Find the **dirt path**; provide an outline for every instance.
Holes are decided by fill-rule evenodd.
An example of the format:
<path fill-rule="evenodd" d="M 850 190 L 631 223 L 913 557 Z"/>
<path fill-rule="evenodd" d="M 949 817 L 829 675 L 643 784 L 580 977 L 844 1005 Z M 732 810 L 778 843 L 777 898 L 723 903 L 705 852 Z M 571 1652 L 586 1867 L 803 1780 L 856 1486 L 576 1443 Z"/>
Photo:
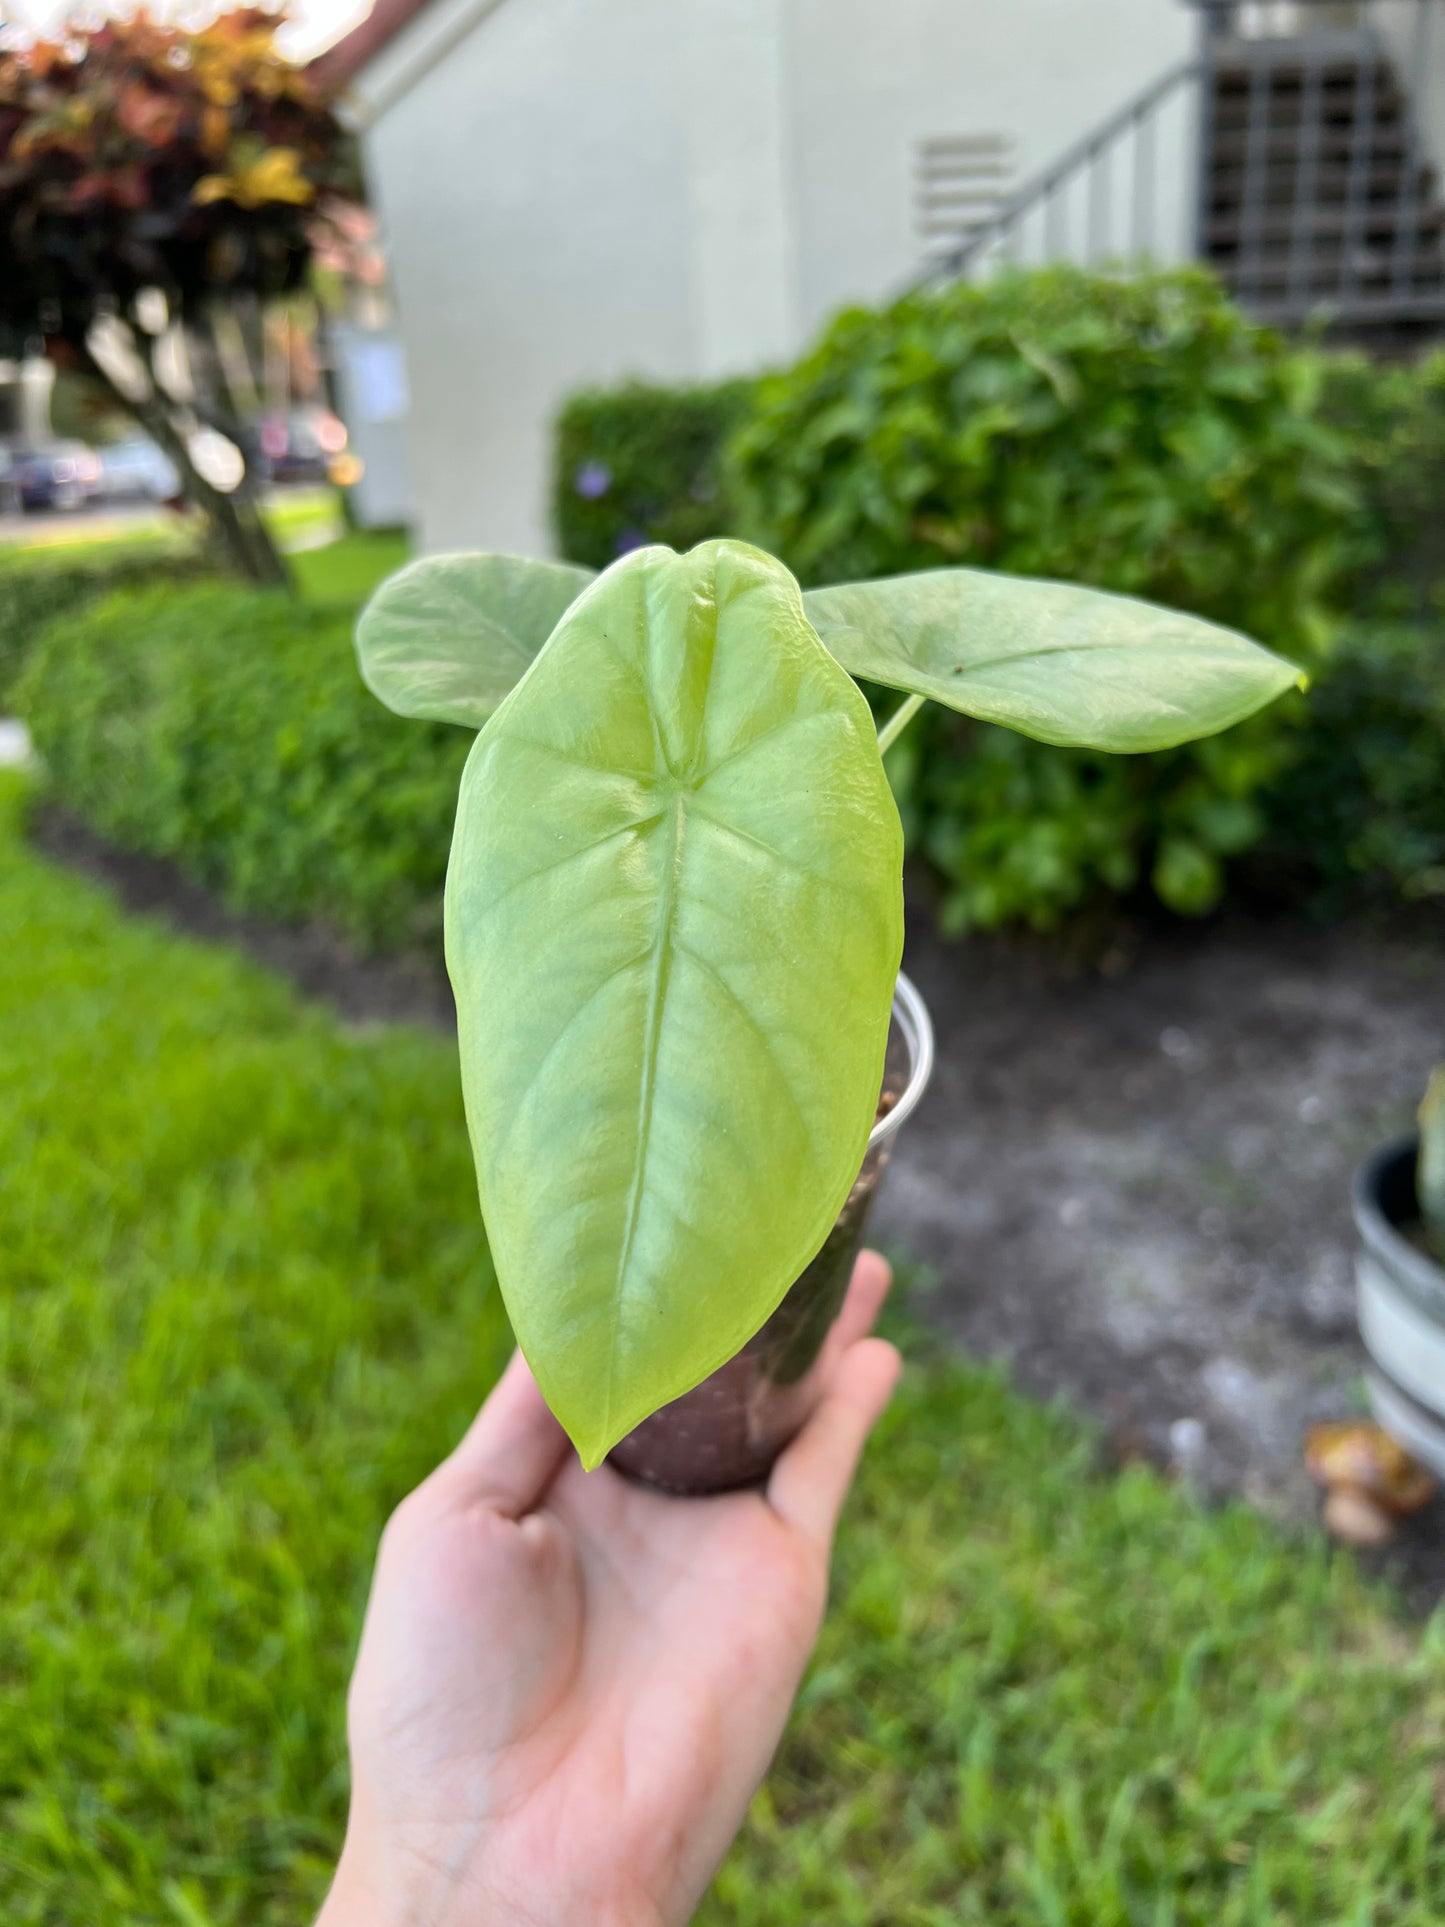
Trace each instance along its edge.
<path fill-rule="evenodd" d="M 1211 1494 L 1237 1489 L 1275 1516 L 1300 1519 L 1318 1510 L 1299 1455 L 1304 1428 L 1315 1419 L 1345 1416 L 1360 1403 L 1360 1351 L 1354 1320 L 1349 1183 L 1355 1164 L 1379 1141 L 1408 1128 L 1430 1064 L 1445 1057 L 1445 951 L 1347 930 L 1236 922 L 1151 936 L 1123 977 L 1065 979 L 1036 952 L 990 943 L 945 946 L 915 919 L 906 964 L 933 1009 L 940 1047 L 934 1087 L 900 1144 L 876 1221 L 878 1233 L 925 1260 L 936 1279 L 918 1309 L 953 1341 L 975 1355 L 1004 1357 L 1026 1390 L 1072 1398 L 1104 1419 L 1120 1449 L 1183 1465 Z M 1412 1532 L 1414 1578 L 1445 1584 L 1445 1507 Z"/>

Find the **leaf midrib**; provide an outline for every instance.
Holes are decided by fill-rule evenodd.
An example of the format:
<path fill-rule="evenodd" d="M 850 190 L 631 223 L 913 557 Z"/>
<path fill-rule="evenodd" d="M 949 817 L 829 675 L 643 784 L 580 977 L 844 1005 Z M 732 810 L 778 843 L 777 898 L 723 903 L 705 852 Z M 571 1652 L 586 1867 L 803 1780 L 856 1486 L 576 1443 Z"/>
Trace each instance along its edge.
<path fill-rule="evenodd" d="M 657 1067 L 662 1029 L 661 1016 L 671 974 L 674 954 L 673 933 L 686 829 L 686 792 L 680 788 L 671 800 L 671 847 L 665 858 L 659 883 L 657 933 L 649 961 L 650 979 L 645 1020 L 645 1054 L 639 1086 L 634 1168 L 613 1288 L 613 1330 L 620 1329 L 623 1297 L 644 1191 L 653 1117 Z M 609 1349 L 605 1424 L 611 1427 L 617 1353 L 615 1342 Z M 658 829 L 666 836 L 666 813 Z"/>

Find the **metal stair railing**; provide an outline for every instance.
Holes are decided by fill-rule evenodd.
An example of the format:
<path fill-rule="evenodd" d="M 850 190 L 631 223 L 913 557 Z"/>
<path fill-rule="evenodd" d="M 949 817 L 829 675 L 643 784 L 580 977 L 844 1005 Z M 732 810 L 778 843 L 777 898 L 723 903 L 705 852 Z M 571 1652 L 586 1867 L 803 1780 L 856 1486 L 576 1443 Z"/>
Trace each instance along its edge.
<path fill-rule="evenodd" d="M 1188 133 L 1195 190 L 1191 239 L 1194 255 L 1213 264 L 1246 307 L 1262 317 L 1293 326 L 1320 315 L 1341 323 L 1445 322 L 1445 243 L 1436 180 L 1445 167 L 1445 0 L 1192 0 L 1201 17 L 1200 53 L 1174 65 L 1025 183 L 996 212 L 934 257 L 923 280 L 953 278 L 1023 258 L 1036 242 L 1038 258 L 1120 266 L 1152 256 L 1158 236 L 1157 145 L 1163 118 L 1182 102 L 1196 115 Z M 1222 86 L 1239 96 L 1224 108 L 1245 118 L 1233 129 L 1235 156 L 1223 158 L 1216 122 Z M 1394 196 L 1378 199 L 1380 169 L 1395 167 Z M 1388 137 L 1382 123 L 1381 74 L 1389 76 L 1385 105 L 1394 121 Z M 1341 73 L 1350 92 L 1342 107 Z"/>
<path fill-rule="evenodd" d="M 1193 57 L 1177 63 L 1016 191 L 988 220 L 972 228 L 965 239 L 939 256 L 929 278 L 961 276 L 996 252 L 1005 259 L 1017 258 L 1025 224 L 1036 216 L 1041 219 L 1048 256 L 1094 262 L 1117 257 L 1120 250 L 1111 248 L 1115 164 L 1127 150 L 1130 158 L 1130 239 L 1123 253 L 1146 256 L 1154 246 L 1156 209 L 1151 192 L 1154 181 L 1155 138 L 1160 116 L 1174 98 L 1200 79 L 1203 64 Z M 1084 189 L 1082 256 L 1072 247 L 1070 198 L 1081 183 Z"/>

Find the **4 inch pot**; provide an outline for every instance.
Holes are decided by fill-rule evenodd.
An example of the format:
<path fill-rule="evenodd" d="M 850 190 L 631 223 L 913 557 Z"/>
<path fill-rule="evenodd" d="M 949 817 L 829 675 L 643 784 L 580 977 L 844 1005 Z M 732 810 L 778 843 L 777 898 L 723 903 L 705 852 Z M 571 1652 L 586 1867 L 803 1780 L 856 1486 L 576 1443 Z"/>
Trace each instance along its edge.
<path fill-rule="evenodd" d="M 1420 1227 L 1415 1178 L 1418 1138 L 1412 1136 L 1383 1147 L 1358 1171 L 1354 1186 L 1354 1215 L 1360 1243 L 1356 1270 L 1360 1329 L 1369 1358 L 1366 1380 L 1372 1408 L 1381 1427 L 1440 1476 L 1445 1478 L 1445 1272 L 1409 1234 Z"/>
<path fill-rule="evenodd" d="M 693 1496 L 754 1484 L 766 1475 L 780 1452 L 801 1428 L 818 1398 L 818 1356 L 840 1309 L 873 1200 L 899 1130 L 922 1096 L 933 1066 L 933 1035 L 927 1009 L 912 983 L 900 973 L 896 986 L 879 1109 L 861 1170 L 822 1249 L 790 1289 L 775 1313 L 740 1352 L 695 1388 L 653 1414 L 612 1448 L 608 1462 L 632 1477 L 666 1491 Z"/>

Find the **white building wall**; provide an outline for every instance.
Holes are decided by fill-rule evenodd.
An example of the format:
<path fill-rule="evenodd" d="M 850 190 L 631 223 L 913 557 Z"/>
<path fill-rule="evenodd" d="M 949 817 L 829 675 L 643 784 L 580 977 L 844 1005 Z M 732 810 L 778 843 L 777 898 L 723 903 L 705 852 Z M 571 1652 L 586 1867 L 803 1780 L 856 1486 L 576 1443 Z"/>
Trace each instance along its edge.
<path fill-rule="evenodd" d="M 570 389 L 644 371 L 666 381 L 696 371 L 692 293 L 687 268 L 693 213 L 687 165 L 686 82 L 674 0 L 633 0 L 599 7 L 594 0 L 506 0 L 381 114 L 367 140 L 370 172 L 382 209 L 406 348 L 410 395 L 408 454 L 422 546 L 544 552 L 549 545 L 546 505 L 549 427 L 557 405 Z M 366 93 L 382 100 L 425 44 L 409 33 L 368 71 Z M 449 21 L 439 0 L 416 23 L 428 35 L 441 36 Z"/>
<path fill-rule="evenodd" d="M 917 273 L 925 250 L 914 227 L 913 170 L 917 143 L 928 135 L 1007 132 L 1025 179 L 1193 49 L 1194 14 L 1181 0 L 434 0 L 367 69 L 361 84 L 371 178 L 386 224 L 409 372 L 408 452 L 422 546 L 547 550 L 550 425 L 565 395 L 588 383 L 709 378 L 790 358 L 840 304 L 882 299 Z M 1180 99 L 1156 146 L 1158 255 L 1187 253 L 1192 99 Z"/>
<path fill-rule="evenodd" d="M 749 369 L 790 355 L 798 338 L 797 242 L 789 152 L 784 0 L 731 0 L 677 8 L 685 32 L 690 195 L 693 219 L 690 247 L 697 373 L 708 378 Z"/>
<path fill-rule="evenodd" d="M 801 319 L 808 331 L 845 302 L 874 301 L 916 274 L 922 248 L 913 226 L 913 171 L 917 143 L 929 136 L 1002 132 L 1013 139 L 1018 181 L 1022 184 L 1196 48 L 1197 15 L 1180 0 L 788 0 Z M 1177 94 L 1156 146 L 1158 259 L 1179 259 L 1191 252 L 1193 89 Z"/>

